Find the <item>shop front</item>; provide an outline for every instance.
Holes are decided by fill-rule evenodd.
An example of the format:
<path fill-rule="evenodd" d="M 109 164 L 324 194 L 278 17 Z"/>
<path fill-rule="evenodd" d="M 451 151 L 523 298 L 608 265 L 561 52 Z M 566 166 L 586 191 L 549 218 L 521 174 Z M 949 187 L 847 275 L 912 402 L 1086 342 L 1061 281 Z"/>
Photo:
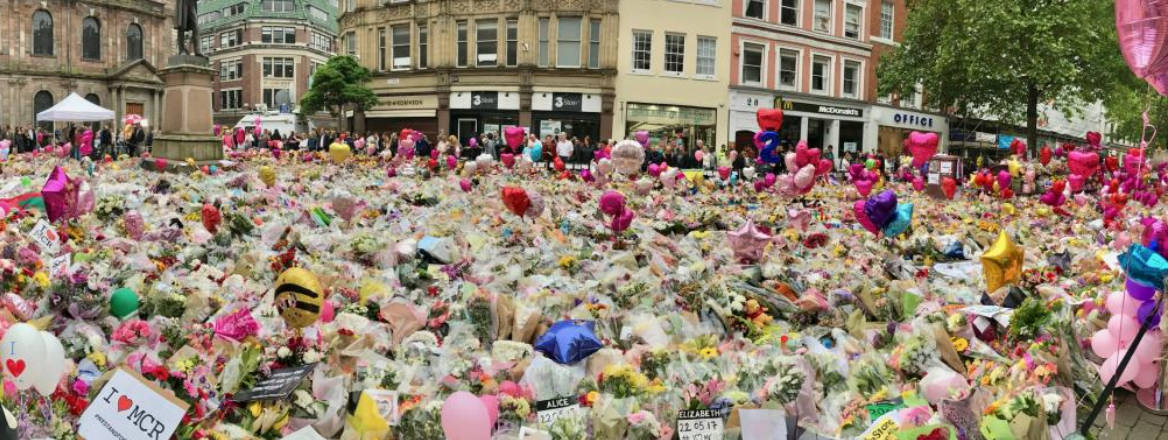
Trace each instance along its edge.
<path fill-rule="evenodd" d="M 631 140 L 637 131 L 649 131 L 650 142 L 653 146 L 663 139 L 676 145 L 684 146 L 688 151 L 694 148 L 697 140 L 702 140 L 704 144 L 711 147 L 716 145 L 717 121 L 717 110 L 712 108 L 636 103 L 626 103 L 625 108 L 626 132 L 624 137 Z"/>
<path fill-rule="evenodd" d="M 399 132 L 403 129 L 408 128 L 425 133 L 432 138 L 438 134 L 438 122 L 437 117 L 438 97 L 434 95 L 404 95 L 396 96 L 380 97 L 378 105 L 365 113 L 365 124 L 366 130 L 379 133 L 388 132 Z"/>
<path fill-rule="evenodd" d="M 846 151 L 862 152 L 870 142 L 865 139 L 869 106 L 860 103 L 819 100 L 800 96 L 793 98 L 763 93 L 739 91 L 731 91 L 731 106 L 730 129 L 736 145 L 753 145 L 753 136 L 759 129 L 755 113 L 762 108 L 779 108 L 783 110 L 783 123 L 779 131 L 780 141 L 793 146 L 804 139 L 811 148 L 819 148 L 837 158 Z"/>
<path fill-rule="evenodd" d="M 597 93 L 585 93 L 542 91 L 532 92 L 531 102 L 532 120 L 532 130 L 541 137 L 556 136 L 563 132 L 567 138 L 577 138 L 582 141 L 587 137 L 593 144 L 600 141 L 602 100 L 601 95 Z"/>
<path fill-rule="evenodd" d="M 489 132 L 502 133 L 502 127 L 519 124 L 520 97 L 518 92 L 510 91 L 463 91 L 451 93 L 449 102 L 451 127 L 449 132 L 456 135 L 462 144 L 466 145 L 470 138 Z"/>
<path fill-rule="evenodd" d="M 871 119 L 873 123 L 873 136 L 877 151 L 887 157 L 894 157 L 904 154 L 904 142 L 912 131 L 923 132 L 930 132 L 938 134 L 940 144 L 938 151 L 942 153 L 948 152 L 949 130 L 949 123 L 946 117 L 934 114 L 896 108 L 880 106 L 872 106 L 871 111 Z"/>

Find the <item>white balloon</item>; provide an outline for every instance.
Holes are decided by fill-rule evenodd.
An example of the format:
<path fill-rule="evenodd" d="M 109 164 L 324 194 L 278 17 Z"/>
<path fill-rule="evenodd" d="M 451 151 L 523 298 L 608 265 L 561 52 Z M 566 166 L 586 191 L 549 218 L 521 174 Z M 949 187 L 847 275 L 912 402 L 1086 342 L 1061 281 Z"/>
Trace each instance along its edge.
<path fill-rule="evenodd" d="M 60 380 L 66 369 L 64 348 L 57 337 L 51 333 L 46 331 L 41 331 L 40 334 L 44 343 L 45 351 L 43 367 L 38 369 L 40 373 L 39 376 L 34 384 L 34 388 L 42 395 L 46 397 L 50 396 L 56 388 Z"/>
<path fill-rule="evenodd" d="M 747 167 L 743 168 L 743 177 L 744 177 L 748 180 L 752 180 L 755 176 L 756 175 L 756 171 L 754 167 Z"/>
<path fill-rule="evenodd" d="M 32 387 L 38 377 L 37 371 L 42 371 L 45 364 L 45 346 L 44 341 L 35 327 L 25 323 L 18 323 L 10 327 L 0 341 L 0 360 L 3 364 L 3 369 L 13 380 L 19 390 L 25 390 Z"/>

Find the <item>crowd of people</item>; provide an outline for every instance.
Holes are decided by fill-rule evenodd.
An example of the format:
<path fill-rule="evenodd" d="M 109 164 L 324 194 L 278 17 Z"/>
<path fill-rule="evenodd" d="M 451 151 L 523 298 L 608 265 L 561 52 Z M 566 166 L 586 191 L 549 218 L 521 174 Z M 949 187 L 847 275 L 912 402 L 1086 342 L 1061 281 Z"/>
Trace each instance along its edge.
<path fill-rule="evenodd" d="M 76 125 L 71 124 L 66 127 L 47 130 L 44 126 L 28 127 L 4 126 L 0 131 L 0 141 L 7 140 L 11 142 L 10 153 L 24 153 L 48 147 L 58 148 L 67 151 L 69 157 L 77 159 L 85 156 L 95 160 L 105 155 L 118 156 L 122 154 L 133 156 L 150 151 L 153 145 L 154 129 L 137 124 L 132 124 L 119 131 L 107 125 L 98 126 Z"/>

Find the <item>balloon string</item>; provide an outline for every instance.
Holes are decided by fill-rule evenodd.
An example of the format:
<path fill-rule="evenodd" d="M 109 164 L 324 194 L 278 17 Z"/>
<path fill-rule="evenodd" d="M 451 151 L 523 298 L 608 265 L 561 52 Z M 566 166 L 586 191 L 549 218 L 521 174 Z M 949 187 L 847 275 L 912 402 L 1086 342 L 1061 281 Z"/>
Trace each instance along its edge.
<path fill-rule="evenodd" d="M 18 424 L 18 429 L 21 438 L 26 438 L 31 428 L 29 425 L 26 396 L 24 392 L 18 392 L 19 399 L 18 400 L 19 411 Z"/>

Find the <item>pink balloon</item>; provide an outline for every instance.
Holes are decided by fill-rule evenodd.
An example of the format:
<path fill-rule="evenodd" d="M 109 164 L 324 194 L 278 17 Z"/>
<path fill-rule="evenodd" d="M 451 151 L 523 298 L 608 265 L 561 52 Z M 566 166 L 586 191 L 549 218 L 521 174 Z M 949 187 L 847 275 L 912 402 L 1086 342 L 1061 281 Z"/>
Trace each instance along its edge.
<path fill-rule="evenodd" d="M 1115 352 L 1117 348 L 1117 342 L 1111 332 L 1105 329 L 1096 332 L 1091 338 L 1091 346 L 1095 354 L 1103 358 L 1110 358 Z"/>
<path fill-rule="evenodd" d="M 863 227 L 873 234 L 879 234 L 880 230 L 868 216 L 865 209 L 867 200 L 858 200 L 853 205 L 853 212 L 856 218 Z"/>
<path fill-rule="evenodd" d="M 1156 382 L 1158 378 L 1159 368 L 1158 362 L 1145 362 L 1140 364 L 1130 363 L 1128 368 L 1137 370 L 1133 382 L 1138 388 L 1150 388 L 1156 385 Z"/>
<path fill-rule="evenodd" d="M 649 142 L 650 138 L 649 136 L 649 132 L 645 130 L 639 130 L 634 133 L 634 139 L 644 147 L 648 147 Z"/>
<path fill-rule="evenodd" d="M 472 189 L 472 183 L 470 180 L 466 179 L 462 179 L 459 184 L 461 189 L 465 192 L 470 192 Z"/>
<path fill-rule="evenodd" d="M 482 401 L 472 394 L 464 391 L 460 391 L 449 396 L 443 404 L 441 412 L 441 424 L 446 438 L 464 440 L 489 440 L 491 427 L 489 411 Z"/>
<path fill-rule="evenodd" d="M 332 322 L 335 316 L 335 306 L 332 301 L 327 300 L 322 302 L 321 306 L 321 310 L 319 316 L 321 322 L 327 323 Z"/>
<path fill-rule="evenodd" d="M 786 168 L 788 170 L 796 170 L 799 168 L 797 162 L 797 156 L 795 152 L 788 152 L 784 157 Z"/>
<path fill-rule="evenodd" d="M 626 208 L 618 215 L 613 217 L 610 227 L 614 232 L 618 233 L 622 232 L 630 227 L 635 215 L 633 211 Z"/>
<path fill-rule="evenodd" d="M 820 159 L 816 168 L 816 175 L 824 175 L 828 173 L 832 170 L 833 166 L 833 162 L 828 159 Z"/>
<path fill-rule="evenodd" d="M 508 146 L 512 149 L 517 151 L 522 143 L 525 132 L 524 127 L 514 126 L 508 126 L 504 128 L 504 138 Z"/>
<path fill-rule="evenodd" d="M 873 187 L 873 182 L 869 180 L 857 180 L 853 183 L 862 197 L 868 197 Z"/>
<path fill-rule="evenodd" d="M 912 184 L 914 190 L 918 191 L 922 191 L 925 186 L 925 181 L 919 176 L 913 177 Z"/>
<path fill-rule="evenodd" d="M 717 169 L 717 171 L 721 180 L 725 180 L 729 179 L 730 174 L 731 170 L 730 167 L 724 166 L 722 166 Z"/>
<path fill-rule="evenodd" d="M 1168 63 L 1168 41 L 1165 37 L 1164 30 L 1168 25 L 1163 3 L 1144 0 L 1116 0 L 1115 5 L 1115 13 L 1118 38 L 1122 54 L 1134 74 L 1138 77 L 1147 79 L 1154 87 L 1165 72 L 1165 63 Z"/>
<path fill-rule="evenodd" d="M 809 191 L 813 185 L 816 171 L 815 166 L 809 164 L 800 169 L 795 175 L 794 182 L 800 191 Z"/>
<path fill-rule="evenodd" d="M 1128 345 L 1134 338 L 1139 329 L 1139 324 L 1136 319 L 1130 316 L 1122 315 L 1113 315 L 1108 322 L 1108 329 L 1114 336 L 1118 337 L 1119 345 L 1124 346 Z"/>
<path fill-rule="evenodd" d="M 1130 297 L 1122 292 L 1111 292 L 1106 296 L 1105 303 L 1109 312 L 1113 315 L 1120 315 L 1132 317 L 1136 316 L 1140 302 Z"/>
<path fill-rule="evenodd" d="M 696 161 L 700 162 L 703 160 L 704 156 L 704 152 L 702 150 L 698 150 L 694 152 L 694 156 L 696 160 Z"/>
<path fill-rule="evenodd" d="M 1159 330 L 1149 330 L 1136 348 L 1134 359 L 1142 360 L 1144 362 L 1149 362 L 1158 360 L 1161 354 L 1163 346 L 1163 338 Z"/>
<path fill-rule="evenodd" d="M 457 164 L 457 158 L 452 155 L 451 156 L 447 156 L 446 161 L 446 165 L 448 169 L 452 169 L 456 168 Z"/>
<path fill-rule="evenodd" d="M 764 183 L 767 188 L 773 187 L 777 180 L 777 176 L 772 173 L 767 173 L 764 177 Z"/>
<path fill-rule="evenodd" d="M 655 163 L 652 163 L 648 165 L 647 170 L 648 174 L 654 177 L 658 177 L 661 171 L 659 165 Z"/>
<path fill-rule="evenodd" d="M 912 162 L 911 166 L 914 168 L 919 168 L 924 165 L 936 154 L 939 143 L 939 138 L 937 133 L 924 133 L 915 131 L 910 133 L 909 137 L 905 141 L 906 146 L 912 157 Z"/>
<path fill-rule="evenodd" d="M 496 395 L 483 395 L 478 397 L 479 399 L 487 410 L 491 426 L 495 425 L 499 416 L 499 401 Z"/>
<path fill-rule="evenodd" d="M 614 190 L 608 190 L 599 198 L 599 209 L 608 216 L 618 216 L 625 208 L 626 201 L 622 193 Z"/>
<path fill-rule="evenodd" d="M 1011 176 L 1009 172 L 1005 170 L 1003 170 L 998 173 L 997 177 L 997 181 L 1001 189 L 1009 188 L 1011 181 Z"/>

